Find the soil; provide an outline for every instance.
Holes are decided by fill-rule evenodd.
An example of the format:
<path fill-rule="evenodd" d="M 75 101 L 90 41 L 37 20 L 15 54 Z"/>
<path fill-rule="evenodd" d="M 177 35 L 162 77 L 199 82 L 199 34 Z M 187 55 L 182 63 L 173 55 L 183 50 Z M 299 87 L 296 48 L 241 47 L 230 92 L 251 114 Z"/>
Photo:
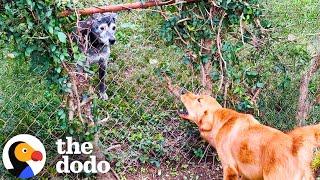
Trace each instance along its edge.
<path fill-rule="evenodd" d="M 202 163 L 204 164 L 184 165 L 183 165 L 177 168 L 169 168 L 165 167 L 157 168 L 153 166 L 145 167 L 139 169 L 137 173 L 128 173 L 125 175 L 128 180 L 135 180 L 139 179 L 150 180 L 156 179 L 175 180 L 193 179 L 202 180 L 212 179 L 217 180 L 221 180 L 222 178 L 222 169 L 221 165 L 217 163 L 214 167 L 207 165 L 209 164 Z"/>
<path fill-rule="evenodd" d="M 211 166 L 205 163 L 200 164 L 189 165 L 181 167 L 180 167 L 176 169 L 168 168 L 167 167 L 163 168 L 157 168 L 153 166 L 143 167 L 138 170 L 138 173 L 129 173 L 124 176 L 129 180 L 164 180 L 162 179 L 169 180 L 185 180 L 189 179 L 204 180 L 210 179 L 217 180 L 222 180 L 223 178 L 222 169 L 221 165 L 217 163 L 214 167 Z M 319 169 L 315 171 L 315 177 L 316 179 L 320 178 L 320 169 Z"/>

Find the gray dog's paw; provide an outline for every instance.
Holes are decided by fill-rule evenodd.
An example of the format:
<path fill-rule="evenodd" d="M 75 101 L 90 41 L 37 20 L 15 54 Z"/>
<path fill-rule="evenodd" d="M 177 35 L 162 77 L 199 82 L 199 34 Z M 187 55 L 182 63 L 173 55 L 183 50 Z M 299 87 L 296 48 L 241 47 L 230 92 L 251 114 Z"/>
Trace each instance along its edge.
<path fill-rule="evenodd" d="M 108 100 L 108 95 L 105 93 L 99 93 L 99 98 L 103 100 Z"/>

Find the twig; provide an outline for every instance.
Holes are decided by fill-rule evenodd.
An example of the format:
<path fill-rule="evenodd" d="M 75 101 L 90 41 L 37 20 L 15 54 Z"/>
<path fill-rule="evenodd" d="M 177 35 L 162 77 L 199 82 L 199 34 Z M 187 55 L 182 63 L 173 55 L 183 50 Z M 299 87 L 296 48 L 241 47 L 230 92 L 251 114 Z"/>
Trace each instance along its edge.
<path fill-rule="evenodd" d="M 309 99 L 309 89 L 308 91 L 309 84 L 311 80 L 314 75 L 318 70 L 320 67 L 320 52 L 318 52 L 318 53 L 313 59 L 312 57 L 311 63 L 309 67 L 303 76 L 302 75 L 301 81 L 299 93 L 300 93 L 298 103 L 298 107 L 296 116 L 296 120 L 299 126 L 300 126 L 304 125 L 305 121 L 306 120 L 310 110 L 313 106 L 313 104 Z"/>
<path fill-rule="evenodd" d="M 74 112 L 75 108 L 74 107 L 74 103 L 72 98 L 74 95 L 73 96 L 73 91 L 71 91 L 69 95 L 68 105 L 69 105 L 68 119 L 69 121 L 73 120 L 74 116 Z"/>
<path fill-rule="evenodd" d="M 198 162 L 198 165 L 200 163 L 203 158 L 206 154 L 208 149 L 210 146 L 210 144 L 208 144 L 203 155 Z"/>
<path fill-rule="evenodd" d="M 220 76 L 220 82 L 218 88 L 218 92 L 220 92 L 221 89 L 223 84 L 224 78 L 223 61 L 222 63 L 223 57 L 221 51 L 221 42 L 220 35 L 222 23 L 223 20 L 224 19 L 222 18 L 219 24 L 218 34 L 217 37 L 216 42 L 217 40 L 217 47 L 219 50 L 219 55 L 221 58 L 219 59 L 220 73 L 221 71 Z M 215 3 L 216 2 L 212 1 L 213 5 L 215 5 L 210 8 L 209 16 L 211 24 L 211 28 L 213 31 L 215 30 L 213 20 L 213 14 L 215 9 L 213 8 L 218 7 Z M 216 99 L 218 94 L 218 93 L 216 93 Z M 226 15 L 222 16 L 224 17 Z M 219 40 L 218 38 L 219 36 Z"/>
<path fill-rule="evenodd" d="M 81 107 L 92 101 L 94 99 L 91 95 L 90 97 L 82 101 L 80 104 Z"/>
<path fill-rule="evenodd" d="M 110 147 L 106 149 L 106 152 L 110 151 L 114 149 L 121 148 L 121 145 L 119 144 L 111 146 Z"/>
<path fill-rule="evenodd" d="M 251 100 L 252 102 L 256 102 L 256 98 L 257 98 L 261 91 L 261 88 L 258 88 L 256 92 L 255 91 L 254 95 Z"/>
<path fill-rule="evenodd" d="M 243 12 L 240 17 L 240 28 L 239 26 L 240 29 L 241 37 L 243 45 L 245 44 L 244 40 L 244 36 L 243 25 L 243 16 L 244 18 L 243 14 Z"/>
<path fill-rule="evenodd" d="M 222 107 L 226 107 L 227 100 L 227 96 L 228 90 L 229 82 L 228 79 L 225 83 L 224 88 L 224 97 L 223 95 L 224 102 L 224 106 Z"/>
<path fill-rule="evenodd" d="M 213 157 L 212 162 L 212 168 L 214 168 L 215 164 L 215 159 L 216 155 L 213 151 L 212 154 Z"/>
<path fill-rule="evenodd" d="M 221 57 L 219 61 L 220 73 L 220 82 L 218 88 L 218 92 L 220 92 L 223 85 L 224 80 L 224 76 L 223 63 L 221 59 Z"/>
<path fill-rule="evenodd" d="M 189 45 L 188 44 L 183 38 L 180 34 L 176 27 L 174 27 L 175 32 L 176 32 L 179 37 L 179 38 L 185 45 Z"/>
<path fill-rule="evenodd" d="M 171 79 L 165 74 L 163 74 L 163 75 L 167 82 L 167 87 L 170 92 L 178 98 L 180 97 L 179 89 L 181 88 L 175 87 L 173 86 L 172 83 Z"/>
<path fill-rule="evenodd" d="M 80 72 L 70 72 L 70 73 L 78 75 L 83 77 L 87 79 L 87 78 L 91 78 L 89 77 L 88 76 L 86 73 Z"/>
<path fill-rule="evenodd" d="M 203 63 L 199 63 L 201 64 L 200 68 L 201 66 L 201 82 L 203 87 L 207 86 L 206 85 L 206 74 L 205 69 Z"/>
<path fill-rule="evenodd" d="M 72 90 L 76 98 L 78 113 L 79 118 L 82 123 L 84 123 L 84 120 L 82 118 L 81 113 L 82 115 L 81 111 L 80 98 L 78 92 L 76 83 L 74 77 L 72 73 L 70 73 L 70 71 L 66 65 L 65 62 L 62 61 L 62 63 L 63 67 L 64 67 L 71 78 L 70 77 L 72 85 Z"/>
<path fill-rule="evenodd" d="M 34 36 L 32 37 L 28 37 L 26 38 L 33 39 L 40 39 L 38 40 L 48 39 L 51 37 L 49 36 L 42 37 L 40 36 L 36 37 Z"/>
<path fill-rule="evenodd" d="M 225 72 L 227 76 L 227 66 L 226 62 L 223 57 L 221 50 L 221 37 L 220 37 L 222 25 L 224 18 L 226 15 L 226 13 L 224 12 L 219 23 L 217 37 L 216 36 L 216 41 L 218 52 L 220 59 L 223 63 L 220 62 L 221 75 L 219 87 L 218 91 L 220 91 L 222 87 L 223 83 L 225 81 L 224 79 L 224 75 L 223 75 Z"/>
<path fill-rule="evenodd" d="M 242 26 L 246 31 L 247 32 L 252 36 L 252 44 L 254 47 L 258 47 L 262 44 L 264 43 L 252 32 L 251 32 L 249 28 L 246 24 L 247 23 L 242 23 Z"/>
<path fill-rule="evenodd" d="M 106 122 L 110 119 L 110 117 L 109 113 L 108 113 L 106 118 L 103 119 L 97 122 L 96 124 L 102 124 Z"/>
<path fill-rule="evenodd" d="M 201 75 L 201 83 L 203 88 L 205 88 L 205 90 L 204 94 L 211 95 L 212 93 L 212 80 L 209 75 L 211 71 L 212 67 L 212 65 L 211 61 L 208 61 L 208 62 L 204 64 L 201 62 L 200 61 Z M 209 46 L 209 44 L 206 45 Z M 211 44 L 210 45 L 211 47 Z"/>
<path fill-rule="evenodd" d="M 113 173 L 117 180 L 120 180 L 121 179 L 117 173 L 112 169 L 114 168 L 110 168 L 111 172 Z"/>
<path fill-rule="evenodd" d="M 224 13 L 219 23 L 217 36 L 216 39 L 217 47 L 220 59 L 223 61 L 224 67 L 226 70 L 226 62 L 223 57 L 221 50 L 221 44 L 222 46 L 221 40 L 221 36 L 220 38 L 221 31 L 222 23 L 226 14 L 227 13 Z"/>
<path fill-rule="evenodd" d="M 203 46 L 202 44 L 197 42 L 190 34 L 189 32 L 186 32 L 187 34 L 190 38 L 192 42 L 196 43 L 199 47 L 204 49 L 208 51 L 212 50 L 211 49 Z"/>
<path fill-rule="evenodd" d="M 191 20 L 188 16 L 187 18 L 181 19 L 175 23 L 177 24 L 181 23 L 185 21 Z"/>
<path fill-rule="evenodd" d="M 254 21 L 255 23 L 260 29 L 263 34 L 269 31 L 273 31 L 271 30 L 266 29 L 263 27 L 262 26 L 259 19 L 255 18 Z"/>

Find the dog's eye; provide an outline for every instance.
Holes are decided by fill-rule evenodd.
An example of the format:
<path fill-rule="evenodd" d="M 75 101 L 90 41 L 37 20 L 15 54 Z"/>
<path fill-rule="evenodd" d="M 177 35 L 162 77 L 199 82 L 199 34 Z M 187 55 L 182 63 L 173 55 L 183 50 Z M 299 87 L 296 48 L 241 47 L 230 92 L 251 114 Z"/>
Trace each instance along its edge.
<path fill-rule="evenodd" d="M 115 25 L 113 28 L 112 26 L 112 30 L 116 30 L 116 29 Z"/>
<path fill-rule="evenodd" d="M 100 31 L 101 29 L 103 32 L 104 28 L 105 27 L 100 27 Z"/>
<path fill-rule="evenodd" d="M 201 98 L 198 98 L 197 101 L 200 102 L 201 102 Z"/>

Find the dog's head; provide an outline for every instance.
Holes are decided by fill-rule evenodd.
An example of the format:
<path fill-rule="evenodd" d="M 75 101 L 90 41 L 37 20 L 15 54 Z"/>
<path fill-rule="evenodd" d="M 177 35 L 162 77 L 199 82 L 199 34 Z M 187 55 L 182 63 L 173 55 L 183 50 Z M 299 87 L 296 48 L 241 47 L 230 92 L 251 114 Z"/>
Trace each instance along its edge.
<path fill-rule="evenodd" d="M 106 46 L 113 45 L 116 41 L 115 37 L 116 27 L 116 22 L 117 14 L 113 13 L 102 13 L 104 14 L 96 13 L 98 14 L 94 14 L 92 18 L 92 25 L 91 32 L 96 36 L 97 40 L 104 44 Z"/>
<path fill-rule="evenodd" d="M 190 121 L 196 123 L 199 128 L 199 129 L 203 131 L 207 131 L 211 130 L 214 123 L 213 116 L 214 112 L 222 107 L 216 100 L 216 99 L 208 95 L 196 95 L 190 92 L 186 91 L 182 91 L 180 97 L 180 98 L 184 105 L 186 109 L 182 111 L 179 112 L 179 116 L 184 119 L 190 120 Z"/>

